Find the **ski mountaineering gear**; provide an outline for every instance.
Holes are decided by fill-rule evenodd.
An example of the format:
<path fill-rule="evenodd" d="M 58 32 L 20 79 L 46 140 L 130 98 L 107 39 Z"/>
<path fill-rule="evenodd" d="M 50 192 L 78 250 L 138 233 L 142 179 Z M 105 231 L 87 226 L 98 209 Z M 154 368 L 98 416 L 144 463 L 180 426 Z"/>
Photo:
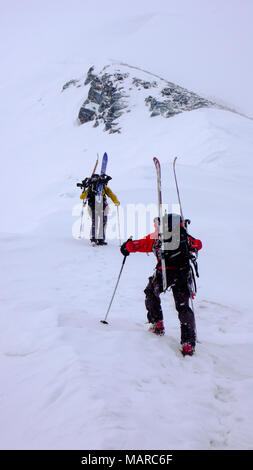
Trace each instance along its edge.
<path fill-rule="evenodd" d="M 87 178 L 83 181 L 84 185 L 83 184 L 84 190 L 80 197 L 80 199 L 89 201 L 88 202 L 89 209 L 88 210 L 92 222 L 90 239 L 93 246 L 98 245 L 106 245 L 105 238 L 105 234 L 109 207 L 107 201 L 106 195 L 113 201 L 116 206 L 120 204 L 115 194 L 110 189 L 107 184 L 111 179 L 111 177 L 105 174 L 108 158 L 106 152 L 103 157 L 101 168 L 101 174 L 99 175 L 94 172 L 91 178 Z"/>
<path fill-rule="evenodd" d="M 195 272 L 198 277 L 198 273 L 196 259 L 197 252 L 202 248 L 202 242 L 188 234 L 183 217 L 176 214 L 166 214 L 162 217 L 161 208 L 159 211 L 159 218 L 154 219 L 155 231 L 147 236 L 139 240 L 128 240 L 121 246 L 121 251 L 124 256 L 131 253 L 140 252 L 154 252 L 157 258 L 157 262 L 155 274 L 149 278 L 149 282 L 144 291 L 148 322 L 152 324 L 150 330 L 156 334 L 164 334 L 163 317 L 161 306 L 160 294 L 170 287 L 172 291 L 180 323 L 181 331 L 181 342 L 182 346 L 181 351 L 183 355 L 193 355 L 196 341 L 196 330 L 194 313 L 193 309 L 189 307 L 189 302 L 196 290 L 196 284 L 193 269 L 190 263 L 194 264 Z M 159 201 L 161 201 L 160 189 L 161 185 L 159 179 L 160 172 L 158 172 L 158 185 Z"/>

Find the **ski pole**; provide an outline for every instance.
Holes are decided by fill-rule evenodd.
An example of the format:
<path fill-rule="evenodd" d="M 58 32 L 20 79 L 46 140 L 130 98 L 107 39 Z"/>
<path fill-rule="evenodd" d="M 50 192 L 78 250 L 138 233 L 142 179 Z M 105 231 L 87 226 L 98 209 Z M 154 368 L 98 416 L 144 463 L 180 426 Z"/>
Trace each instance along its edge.
<path fill-rule="evenodd" d="M 113 294 L 107 311 L 105 316 L 104 320 L 100 320 L 100 322 L 104 324 L 108 324 L 108 322 L 106 320 L 108 315 L 114 298 L 118 285 L 122 272 L 126 259 L 127 256 L 124 256 L 124 257 L 120 271 L 118 278 Z"/>
<path fill-rule="evenodd" d="M 81 240 L 81 235 L 82 231 L 83 221 L 84 209 L 87 202 L 87 199 L 84 201 L 83 202 L 81 215 L 80 232 L 79 237 Z M 97 157 L 94 168 L 93 169 L 93 173 L 92 171 L 91 177 L 93 176 L 96 170 L 98 163 L 99 159 L 99 155 L 97 152 Z M 83 187 L 85 190 L 85 187 L 81 184 L 78 183 L 77 186 Z M 87 178 L 83 181 L 87 181 L 88 178 Z"/>
<path fill-rule="evenodd" d="M 117 211 L 118 227 L 119 241 L 119 245 L 121 248 L 121 240 L 120 229 L 120 225 L 119 210 L 117 205 Z"/>
<path fill-rule="evenodd" d="M 80 229 L 80 233 L 79 237 L 81 240 L 81 236 L 83 224 L 83 220 L 84 210 L 87 200 L 85 201 L 83 201 L 82 207 L 81 218 Z"/>

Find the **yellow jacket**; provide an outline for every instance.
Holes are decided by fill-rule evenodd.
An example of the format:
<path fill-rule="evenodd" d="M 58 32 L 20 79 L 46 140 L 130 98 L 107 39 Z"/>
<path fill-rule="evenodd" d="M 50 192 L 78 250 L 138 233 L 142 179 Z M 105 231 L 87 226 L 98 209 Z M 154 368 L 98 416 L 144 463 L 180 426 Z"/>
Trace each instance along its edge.
<path fill-rule="evenodd" d="M 108 186 L 104 185 L 102 193 L 102 196 L 106 195 L 112 200 L 115 205 L 119 205 L 120 204 L 116 196 L 110 189 Z M 80 199 L 86 199 L 88 193 L 88 189 L 87 189 L 80 195 Z"/>

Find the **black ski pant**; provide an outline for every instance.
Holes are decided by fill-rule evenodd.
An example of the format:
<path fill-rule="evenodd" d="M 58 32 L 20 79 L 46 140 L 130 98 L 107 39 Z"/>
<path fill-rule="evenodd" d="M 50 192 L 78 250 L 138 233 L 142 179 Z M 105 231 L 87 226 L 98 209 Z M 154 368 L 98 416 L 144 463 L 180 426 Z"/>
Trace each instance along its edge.
<path fill-rule="evenodd" d="M 171 287 L 181 328 L 181 343 L 190 342 L 194 348 L 196 340 L 194 313 L 190 307 L 189 307 L 190 293 L 188 285 L 189 276 L 189 272 L 188 268 L 166 270 L 167 276 L 167 283 L 168 287 Z M 149 322 L 152 323 L 163 320 L 163 315 L 161 305 L 160 295 L 163 290 L 162 273 L 160 270 L 156 270 L 154 276 L 150 277 L 148 284 L 144 291 L 146 296 L 145 303 L 147 310 L 147 317 Z"/>

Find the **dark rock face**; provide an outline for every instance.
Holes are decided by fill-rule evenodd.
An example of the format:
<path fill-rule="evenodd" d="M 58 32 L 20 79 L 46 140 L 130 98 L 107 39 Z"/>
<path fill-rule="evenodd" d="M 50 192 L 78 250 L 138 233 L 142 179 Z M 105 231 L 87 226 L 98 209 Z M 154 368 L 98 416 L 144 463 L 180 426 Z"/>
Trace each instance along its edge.
<path fill-rule="evenodd" d="M 139 87 L 143 87 L 145 89 L 149 89 L 153 87 L 157 87 L 158 86 L 156 82 L 154 80 L 153 82 L 145 81 L 142 80 L 134 77 L 132 81 L 134 85 L 138 88 Z"/>
<path fill-rule="evenodd" d="M 63 91 L 70 87 L 71 86 L 79 86 L 79 87 L 82 85 L 77 85 L 79 82 L 79 80 L 71 80 L 69 81 L 63 86 L 62 91 Z"/>
<path fill-rule="evenodd" d="M 79 118 L 80 122 L 85 123 L 91 121 L 93 121 L 95 119 L 96 115 L 95 111 L 92 110 L 87 108 L 82 107 L 79 112 Z"/>
<path fill-rule="evenodd" d="M 78 116 L 79 123 L 81 124 L 94 121 L 94 128 L 102 124 L 104 131 L 111 133 L 120 133 L 121 129 L 119 123 L 120 117 L 125 113 L 129 113 L 136 105 L 134 101 L 140 95 L 143 100 L 144 105 L 149 109 L 150 117 L 161 116 L 165 118 L 169 118 L 185 111 L 191 111 L 199 108 L 208 107 L 220 107 L 196 94 L 163 79 L 155 76 L 147 72 L 125 65 L 119 66 L 105 66 L 101 72 L 96 74 L 92 66 L 88 71 L 84 82 L 84 86 L 89 86 L 88 94 L 86 99 L 80 109 Z M 71 80 L 63 86 L 62 92 L 70 86 L 80 87 L 80 80 Z M 150 76 L 157 79 L 150 81 Z M 141 78 L 136 76 L 137 71 Z M 127 72 L 121 70 L 126 68 Z"/>
<path fill-rule="evenodd" d="M 90 121 L 95 120 L 94 126 L 97 127 L 100 123 L 104 123 L 104 130 L 110 133 L 119 133 L 120 131 L 117 120 L 123 113 L 123 109 L 126 108 L 124 88 L 119 86 L 129 74 L 116 73 L 112 74 L 104 73 L 100 76 L 94 74 L 94 66 L 89 69 L 84 85 L 90 85 L 90 86 L 87 98 L 83 104 L 79 112 L 78 118 L 81 124 L 88 121 L 87 120 L 88 115 Z"/>
<path fill-rule="evenodd" d="M 145 100 L 146 105 L 148 105 L 151 113 L 151 117 L 161 115 L 167 118 L 180 113 L 184 111 L 189 111 L 200 108 L 213 106 L 213 103 L 204 99 L 200 97 L 196 94 L 189 91 L 176 86 L 172 84 L 170 87 L 166 87 L 161 90 L 161 97 L 165 99 L 159 100 L 149 95 Z"/>

